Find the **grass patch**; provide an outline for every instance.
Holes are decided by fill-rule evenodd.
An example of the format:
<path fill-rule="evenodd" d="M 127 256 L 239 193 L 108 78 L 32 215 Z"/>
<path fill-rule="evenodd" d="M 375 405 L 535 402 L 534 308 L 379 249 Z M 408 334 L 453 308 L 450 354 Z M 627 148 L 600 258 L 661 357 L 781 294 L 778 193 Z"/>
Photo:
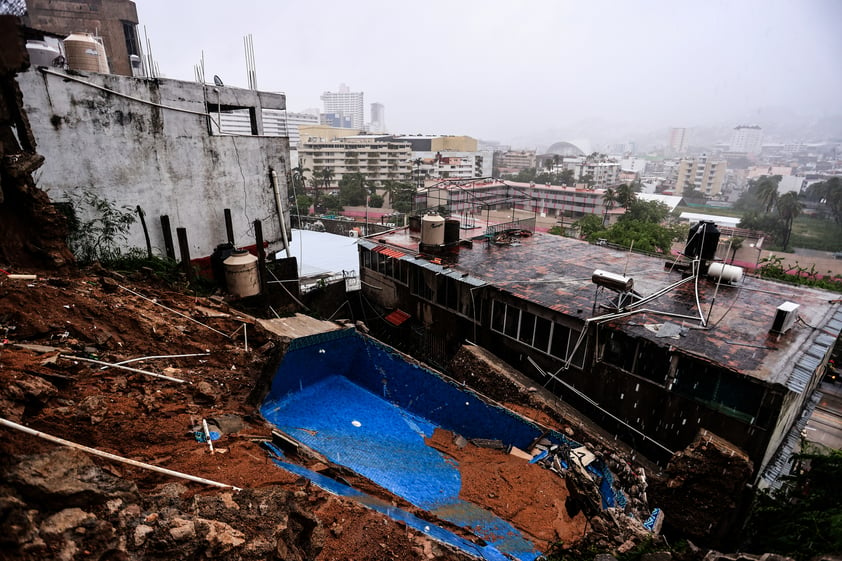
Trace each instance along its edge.
<path fill-rule="evenodd" d="M 790 245 L 794 247 L 827 251 L 842 251 L 842 227 L 834 222 L 809 216 L 800 216 L 794 220 Z"/>

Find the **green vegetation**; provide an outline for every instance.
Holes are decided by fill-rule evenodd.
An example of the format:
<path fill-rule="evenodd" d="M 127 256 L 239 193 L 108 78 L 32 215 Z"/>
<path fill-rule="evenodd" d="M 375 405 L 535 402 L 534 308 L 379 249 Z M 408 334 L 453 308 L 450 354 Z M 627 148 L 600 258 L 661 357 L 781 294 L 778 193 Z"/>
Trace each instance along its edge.
<path fill-rule="evenodd" d="M 829 270 L 826 275 L 817 270 L 813 263 L 809 268 L 800 266 L 797 260 L 794 266 L 786 269 L 783 265 L 783 258 L 779 256 L 772 256 L 761 259 L 759 272 L 762 277 L 803 285 L 826 289 L 842 293 L 842 276 L 832 274 Z"/>
<path fill-rule="evenodd" d="M 808 452 L 798 455 L 796 459 L 799 468 L 786 485 L 778 491 L 758 494 L 747 525 L 749 537 L 749 549 L 759 553 L 772 552 L 792 557 L 798 560 L 805 560 L 828 554 L 836 554 L 842 550 L 842 502 L 838 501 L 842 493 L 842 451 L 834 450 L 827 453 Z"/>
<path fill-rule="evenodd" d="M 647 202 L 635 199 L 633 191 L 625 193 L 625 197 L 631 197 L 631 202 L 626 199 L 621 202 L 628 205 L 628 211 L 620 217 L 617 223 L 609 228 L 605 228 L 601 217 L 594 215 L 587 215 L 574 224 L 578 229 L 579 236 L 592 242 L 603 239 L 612 244 L 624 247 L 633 247 L 637 251 L 656 253 L 668 253 L 674 240 L 686 235 L 686 225 L 664 225 L 669 215 L 669 208 L 661 202 Z M 553 229 L 549 233 L 556 233 Z"/>
<path fill-rule="evenodd" d="M 126 242 L 130 228 L 137 219 L 134 210 L 127 206 L 118 207 L 116 203 L 87 190 L 83 190 L 79 193 L 68 195 L 69 204 L 60 206 L 68 220 L 69 233 L 67 241 L 68 246 L 80 264 L 85 265 L 98 261 L 104 264 L 109 264 L 122 256 L 120 246 Z"/>

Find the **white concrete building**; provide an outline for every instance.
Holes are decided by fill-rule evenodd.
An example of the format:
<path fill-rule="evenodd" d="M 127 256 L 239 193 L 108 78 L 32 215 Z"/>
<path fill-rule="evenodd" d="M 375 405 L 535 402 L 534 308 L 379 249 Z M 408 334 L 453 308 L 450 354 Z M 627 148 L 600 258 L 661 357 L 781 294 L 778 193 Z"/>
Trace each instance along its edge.
<path fill-rule="evenodd" d="M 758 154 L 761 152 L 762 144 L 762 129 L 757 125 L 738 125 L 733 131 L 729 146 L 729 151 L 737 153 Z"/>
<path fill-rule="evenodd" d="M 306 175 L 307 180 L 311 181 L 316 171 L 330 169 L 333 174 L 331 181 L 332 187 L 336 188 L 340 180 L 347 174 L 360 173 L 368 180 L 382 185 L 386 181 L 409 181 L 411 171 L 411 151 L 409 143 L 397 141 L 386 141 L 359 136 L 326 140 L 310 139 L 301 143 L 298 154 L 301 165 L 310 170 Z"/>
<path fill-rule="evenodd" d="M 351 128 L 358 130 L 364 130 L 364 92 L 351 92 L 346 84 L 341 84 L 338 92 L 323 92 L 321 97 L 324 107 L 324 113 L 329 114 L 337 114 L 343 117 L 349 117 L 351 121 Z"/>
<path fill-rule="evenodd" d="M 167 216 L 172 229 L 186 228 L 191 258 L 209 256 L 217 245 L 227 241 L 223 209 L 231 209 L 235 243 L 239 246 L 254 245 L 253 221 L 261 218 L 264 238 L 273 250 L 282 248 L 280 219 L 289 233 L 289 212 L 277 208 L 276 199 L 286 200 L 289 147 L 287 137 L 266 135 L 264 116 L 285 109 L 285 95 L 228 87 L 218 87 L 161 78 L 153 80 L 95 73 L 67 73 L 57 69 L 41 67 L 16 76 L 39 152 L 46 158 L 37 183 L 58 203 L 89 192 L 118 206 L 144 210 L 152 249 L 159 254 L 169 253 L 160 217 Z M 225 111 L 243 112 L 253 116 L 243 133 L 219 132 L 218 120 Z M 139 224 L 132 227 L 121 249 L 146 247 L 144 233 Z M 88 215 L 93 211 L 81 207 L 76 211 Z"/>

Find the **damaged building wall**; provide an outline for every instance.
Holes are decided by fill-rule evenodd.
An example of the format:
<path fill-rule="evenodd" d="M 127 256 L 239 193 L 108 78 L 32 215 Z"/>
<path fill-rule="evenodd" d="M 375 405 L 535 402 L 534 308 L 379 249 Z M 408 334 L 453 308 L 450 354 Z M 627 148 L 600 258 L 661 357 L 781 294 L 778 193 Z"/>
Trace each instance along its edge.
<path fill-rule="evenodd" d="M 285 96 L 225 87 L 207 87 L 200 84 L 165 79 L 147 80 L 113 75 L 70 73 L 40 67 L 17 76 L 37 143 L 46 161 L 37 179 L 39 187 L 47 191 L 55 203 L 89 191 L 120 206 L 141 207 L 146 215 L 152 247 L 163 256 L 165 244 L 159 216 L 168 215 L 172 228 L 186 227 L 192 257 L 209 256 L 218 244 L 227 241 L 223 209 L 231 208 L 236 245 L 253 245 L 253 220 L 262 219 L 264 239 L 274 248 L 280 247 L 281 232 L 271 170 L 275 170 L 279 200 L 287 201 L 288 138 L 262 136 L 262 111 L 285 109 Z M 211 119 L 218 119 L 219 112 L 234 108 L 251 112 L 253 124 L 251 135 L 213 135 Z M 141 227 L 135 224 L 124 247 L 144 247 L 145 241 Z M 289 212 L 283 214 L 289 232 Z"/>

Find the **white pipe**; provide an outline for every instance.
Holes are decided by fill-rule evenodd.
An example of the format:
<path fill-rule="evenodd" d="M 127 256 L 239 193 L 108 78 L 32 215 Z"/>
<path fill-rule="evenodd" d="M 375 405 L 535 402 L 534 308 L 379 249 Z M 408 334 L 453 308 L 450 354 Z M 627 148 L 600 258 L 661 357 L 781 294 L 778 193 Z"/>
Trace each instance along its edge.
<path fill-rule="evenodd" d="M 160 355 L 152 356 L 141 357 L 125 360 L 113 364 L 118 365 L 122 365 L 148 360 L 152 360 L 170 358 L 181 358 L 203 356 L 209 356 L 211 353 L 193 353 L 191 354 Z M 109 366 L 104 366 L 99 370 L 106 370 Z"/>
<path fill-rule="evenodd" d="M 210 432 L 207 420 L 203 418 L 202 420 L 202 424 L 204 431 L 205 435 L 207 439 L 211 455 L 214 453 L 214 449 Z"/>
<path fill-rule="evenodd" d="M 281 232 L 284 246 L 288 259 L 291 255 L 284 217 L 284 213 L 278 185 L 278 181 L 277 174 L 273 168 L 270 173 L 270 177 L 276 202 L 280 225 Z"/>
<path fill-rule="evenodd" d="M 137 467 L 196 482 L 218 487 L 227 488 L 237 491 L 243 490 L 232 485 L 222 483 L 145 463 L 108 453 L 47 434 L 13 422 L 0 417 L 0 425 L 6 426 L 49 441 L 105 458 Z"/>
<path fill-rule="evenodd" d="M 185 314 L 161 304 L 156 301 L 121 285 L 118 285 L 119 288 L 161 307 L 188 320 L 193 322 L 230 339 L 230 336 L 203 323 Z"/>
<path fill-rule="evenodd" d="M 58 358 L 69 360 L 76 360 L 120 369 L 142 374 L 179 383 L 190 383 L 185 380 L 180 379 L 148 371 L 133 368 L 117 364 L 91 359 L 80 357 L 59 354 Z"/>

